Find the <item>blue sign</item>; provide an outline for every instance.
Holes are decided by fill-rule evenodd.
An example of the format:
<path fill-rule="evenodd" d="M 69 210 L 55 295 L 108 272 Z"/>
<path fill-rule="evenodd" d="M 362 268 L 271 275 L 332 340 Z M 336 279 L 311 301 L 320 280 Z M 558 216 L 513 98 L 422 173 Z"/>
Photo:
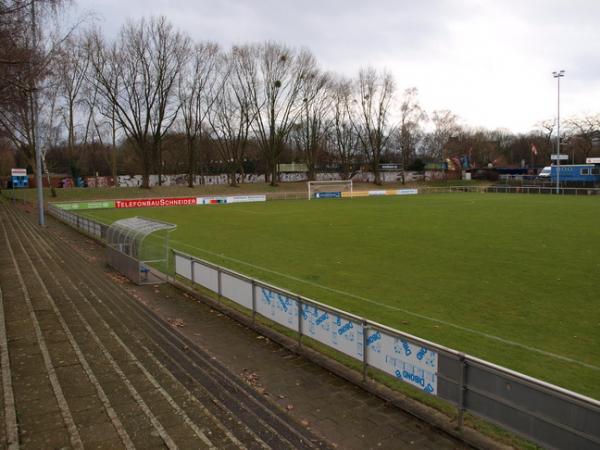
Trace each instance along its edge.
<path fill-rule="evenodd" d="M 11 182 L 13 188 L 25 188 L 29 187 L 27 174 L 26 169 L 11 169 Z"/>
<path fill-rule="evenodd" d="M 29 187 L 28 182 L 28 177 L 13 176 L 12 179 L 12 187 L 15 188 L 27 188 Z"/>
<path fill-rule="evenodd" d="M 340 192 L 318 192 L 316 193 L 315 194 L 315 198 L 340 198 L 342 197 L 342 193 Z"/>

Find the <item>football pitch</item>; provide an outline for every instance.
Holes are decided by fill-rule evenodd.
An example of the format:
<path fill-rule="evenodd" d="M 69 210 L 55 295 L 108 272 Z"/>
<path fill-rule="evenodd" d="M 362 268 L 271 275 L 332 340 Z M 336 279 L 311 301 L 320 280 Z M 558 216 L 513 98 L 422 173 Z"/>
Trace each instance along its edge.
<path fill-rule="evenodd" d="M 179 226 L 170 237 L 174 248 L 353 313 L 594 398 L 600 398 L 600 204 L 598 198 L 507 194 L 433 194 L 415 196 L 296 201 L 186 207 L 88 211 L 84 214 L 106 222 L 137 215 L 175 223 Z"/>

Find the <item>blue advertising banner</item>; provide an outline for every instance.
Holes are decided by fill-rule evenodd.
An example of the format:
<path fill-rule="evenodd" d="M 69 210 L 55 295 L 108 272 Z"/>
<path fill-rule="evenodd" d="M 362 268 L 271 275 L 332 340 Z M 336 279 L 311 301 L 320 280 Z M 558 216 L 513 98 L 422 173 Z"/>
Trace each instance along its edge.
<path fill-rule="evenodd" d="M 315 194 L 315 198 L 323 199 L 324 198 L 340 198 L 342 197 L 342 193 L 340 192 L 318 192 L 316 193 Z"/>

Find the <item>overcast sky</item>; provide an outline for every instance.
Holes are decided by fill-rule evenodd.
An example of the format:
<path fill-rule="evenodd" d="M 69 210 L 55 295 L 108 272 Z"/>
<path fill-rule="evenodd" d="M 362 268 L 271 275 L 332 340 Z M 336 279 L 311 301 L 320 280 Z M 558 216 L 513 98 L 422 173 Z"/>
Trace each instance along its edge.
<path fill-rule="evenodd" d="M 555 118 L 556 112 L 556 82 L 551 72 L 563 68 L 567 74 L 561 81 L 561 116 L 600 112 L 600 0 L 343 0 L 219 0 L 77 0 L 79 12 L 94 11 L 98 17 L 98 24 L 108 36 L 114 36 L 127 19 L 161 14 L 197 40 L 213 40 L 225 47 L 237 43 L 273 40 L 291 45 L 308 47 L 316 56 L 324 69 L 354 76 L 362 66 L 370 65 L 390 70 L 394 75 L 400 91 L 415 85 L 419 90 L 421 102 L 426 110 L 450 109 L 460 116 L 464 124 L 492 128 L 508 128 L 514 131 L 529 131 L 539 120 Z"/>

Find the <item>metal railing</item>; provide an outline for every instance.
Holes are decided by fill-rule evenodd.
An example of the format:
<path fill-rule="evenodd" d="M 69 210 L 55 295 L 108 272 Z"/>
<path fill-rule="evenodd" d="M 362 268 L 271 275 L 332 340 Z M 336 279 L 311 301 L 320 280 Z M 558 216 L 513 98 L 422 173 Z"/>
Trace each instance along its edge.
<path fill-rule="evenodd" d="M 460 192 L 483 193 L 504 193 L 527 194 L 569 195 L 581 195 L 585 196 L 596 195 L 600 195 L 600 188 L 582 187 L 560 187 L 557 194 L 556 187 L 540 186 L 526 186 L 495 185 L 489 186 L 468 185 L 466 186 L 430 187 L 425 187 L 419 188 L 419 193 L 453 193 Z"/>
<path fill-rule="evenodd" d="M 174 255 L 175 274 L 249 310 L 253 318 L 258 314 L 297 333 L 299 344 L 307 336 L 362 363 L 364 378 L 369 366 L 425 392 L 454 404 L 458 410 L 458 427 L 462 426 L 463 412 L 467 411 L 499 425 L 543 446 L 554 448 L 589 450 L 600 448 L 600 402 L 595 400 L 408 334 L 249 277 L 177 250 L 172 250 Z"/>
<path fill-rule="evenodd" d="M 154 284 L 164 282 L 164 275 L 147 263 L 150 261 L 141 261 L 114 248 L 108 245 L 106 251 L 107 263 L 132 281 L 137 284 Z M 106 243 L 109 225 L 91 219 L 57 207 L 49 203 L 48 208 L 48 213 L 59 220 L 87 235 Z"/>
<path fill-rule="evenodd" d="M 49 214 L 61 221 L 89 236 L 102 240 L 106 240 L 106 234 L 108 229 L 108 225 L 102 223 L 94 220 L 57 207 L 51 204 L 49 204 L 47 208 Z"/>

